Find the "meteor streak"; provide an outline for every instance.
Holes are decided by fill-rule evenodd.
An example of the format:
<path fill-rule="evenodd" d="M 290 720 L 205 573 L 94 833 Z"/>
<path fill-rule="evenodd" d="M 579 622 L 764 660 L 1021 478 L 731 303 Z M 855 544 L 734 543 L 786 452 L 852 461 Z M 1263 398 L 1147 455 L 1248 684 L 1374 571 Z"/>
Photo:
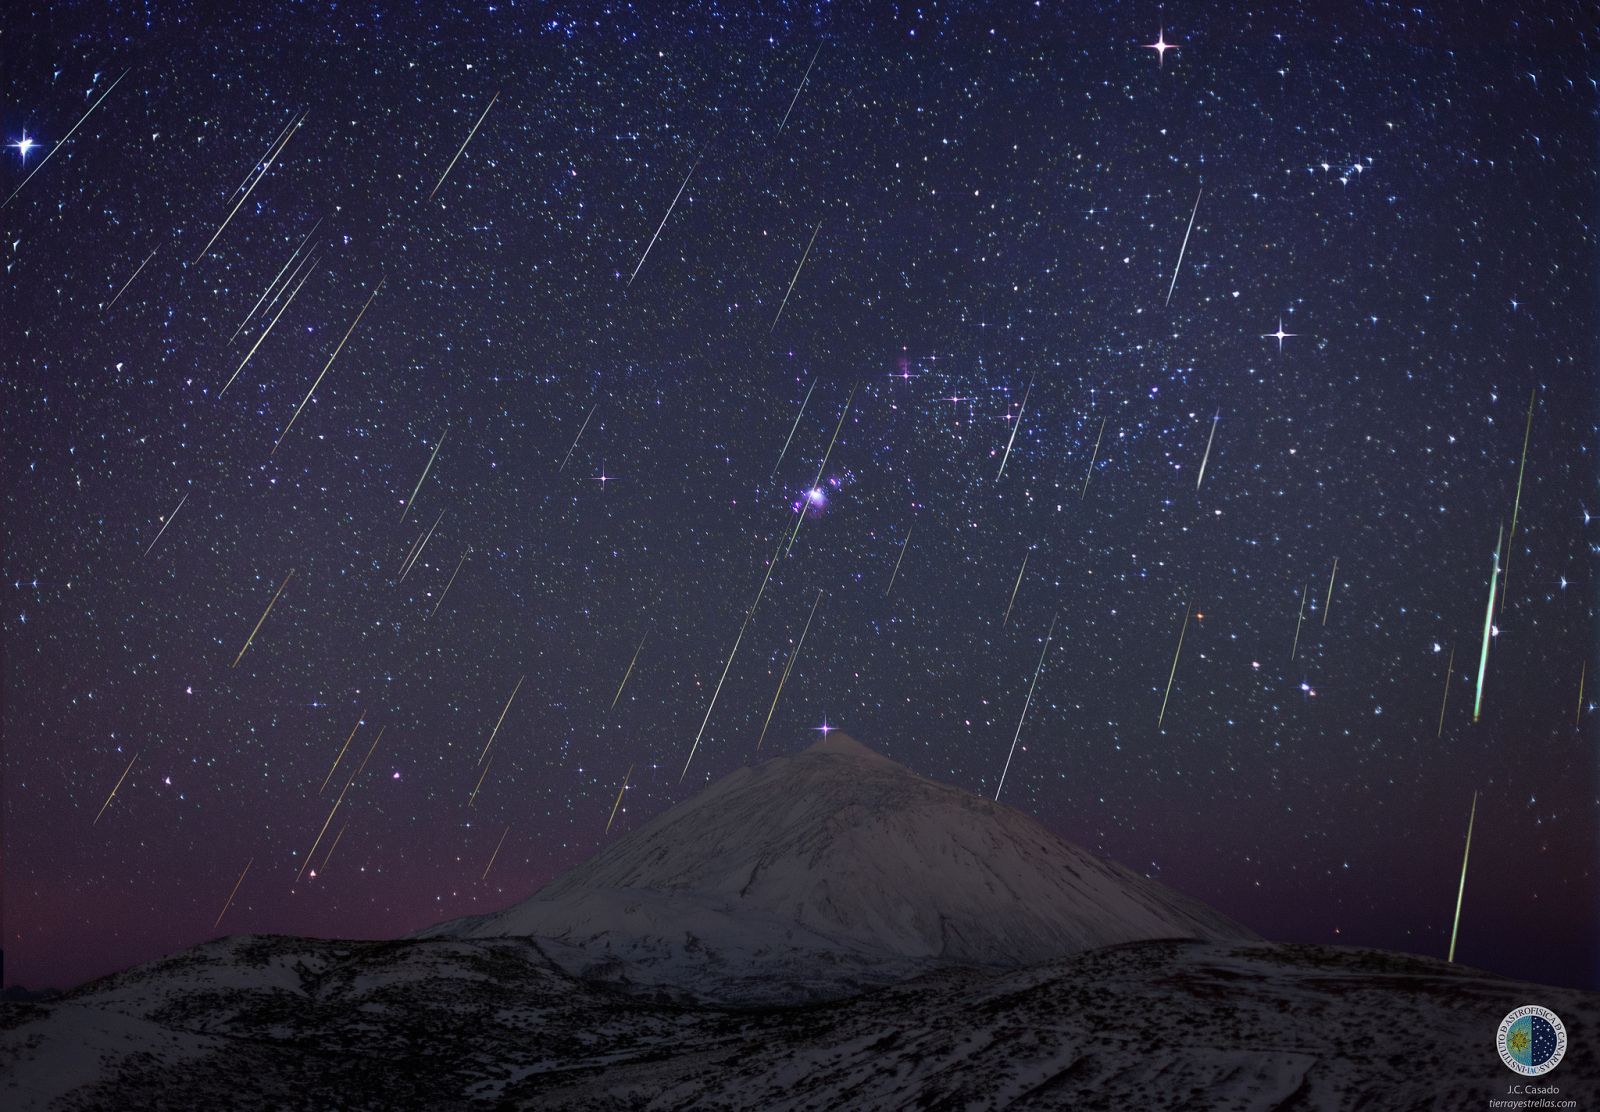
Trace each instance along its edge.
<path fill-rule="evenodd" d="M 779 321 L 802 269 L 821 226 L 822 221 L 819 220 L 816 226 L 793 276 L 772 324 L 769 329 L 769 335 L 774 331 Z"/>
<path fill-rule="evenodd" d="M 259 171 L 254 171 L 254 178 L 213 234 L 211 238 L 190 265 L 198 264 L 214 244 L 256 187 L 265 178 L 271 167 L 309 115 L 309 111 L 304 113 L 280 134 L 263 162 L 259 163 Z"/>
<path fill-rule="evenodd" d="M 558 474 L 563 471 L 588 425 L 598 405 L 596 401 L 587 415 L 561 464 L 558 468 Z"/>
<path fill-rule="evenodd" d="M 436 614 L 454 582 L 462 565 L 472 550 L 469 545 L 463 552 L 453 573 L 445 588 L 441 593 L 433 609 L 430 613 L 429 619 Z"/>
<path fill-rule="evenodd" d="M 59 140 L 36 166 L 0 205 L 0 209 L 8 205 L 11 201 L 61 148 L 110 94 L 131 69 L 125 69 L 107 88 L 65 135 Z"/>
<path fill-rule="evenodd" d="M 754 606 L 746 616 L 727 659 L 724 669 L 715 689 L 683 770 L 680 776 L 680 785 L 686 776 L 688 769 L 697 750 L 722 687 L 754 611 Z"/>
<path fill-rule="evenodd" d="M 175 508 L 165 519 L 159 531 L 142 555 L 147 556 L 154 547 L 178 513 L 188 496 L 188 492 L 186 491 Z"/>
<path fill-rule="evenodd" d="M 631 763 L 619 790 L 614 806 L 609 818 L 605 831 L 608 835 L 613 824 L 630 777 L 633 766 Z"/>
<path fill-rule="evenodd" d="M 1097 459 L 1098 453 L 1106 422 L 1106 417 L 1102 417 L 1102 422 L 1093 452 L 1086 473 L 1085 480 L 1080 493 L 1080 499 L 1086 496 L 1087 487 L 1091 479 L 1094 465 Z"/>
<path fill-rule="evenodd" d="M 995 794 L 995 800 L 998 800 L 1015 751 L 1039 676 L 1042 671 L 1058 616 L 1053 619 L 1038 662 L 1013 739 L 1012 745 Z"/>
<path fill-rule="evenodd" d="M 1196 487 L 1198 493 L 1204 476 L 1220 415 L 1219 409 L 1214 417 L 1213 423 L 1197 478 Z"/>
<path fill-rule="evenodd" d="M 816 384 L 816 379 L 814 378 L 800 407 L 789 435 L 782 449 L 769 478 L 775 477 L 777 471 L 792 441 L 812 392 Z"/>
<path fill-rule="evenodd" d="M 291 568 L 277 590 L 250 634 L 235 660 L 230 667 L 235 668 L 253 642 L 254 637 L 261 627 L 284 589 L 296 571 Z"/>
<path fill-rule="evenodd" d="M 1448 703 L 1448 696 L 1450 692 L 1450 681 L 1453 674 L 1453 661 L 1455 648 L 1452 644 L 1447 665 L 1447 674 L 1446 674 L 1436 737 L 1442 736 L 1442 728 Z"/>
<path fill-rule="evenodd" d="M 820 487 L 825 470 L 832 451 L 852 403 L 857 387 L 853 386 L 842 411 L 831 439 L 820 464 L 815 480 L 809 489 L 814 490 Z M 803 497 L 796 518 L 794 529 L 789 539 L 787 551 L 791 550 L 806 516 L 809 500 Z"/>
<path fill-rule="evenodd" d="M 1293 661 L 1297 651 L 1298 641 L 1303 623 L 1305 606 L 1308 592 L 1309 584 L 1306 584 L 1303 588 L 1302 596 L 1293 644 L 1291 650 L 1291 661 Z"/>
<path fill-rule="evenodd" d="M 1180 250 L 1164 306 L 1169 306 L 1171 298 L 1190 236 L 1203 192 L 1203 186 L 1197 196 Z"/>
<path fill-rule="evenodd" d="M 797 87 L 778 130 L 775 134 L 775 138 L 781 134 L 794 107 L 809 78 L 810 73 L 820 52 L 821 45 L 820 41 L 817 47 L 801 81 Z"/>
<path fill-rule="evenodd" d="M 1330 576 L 1330 581 L 1321 624 L 1325 627 L 1327 623 L 1328 614 L 1331 607 L 1331 599 L 1334 589 L 1338 562 L 1338 558 L 1334 557 L 1333 566 Z"/>
<path fill-rule="evenodd" d="M 214 924 L 214 929 L 220 926 L 222 919 L 231 905 L 239 889 L 253 862 L 253 856 L 247 863 L 220 912 Z"/>
<path fill-rule="evenodd" d="M 1530 390 L 1530 399 L 1525 427 L 1525 433 L 1519 469 L 1512 521 L 1506 540 L 1505 564 L 1504 573 L 1507 589 L 1502 591 L 1501 600 L 1501 609 L 1503 613 L 1508 594 L 1509 570 L 1512 554 L 1512 542 L 1516 533 L 1527 453 L 1537 389 Z"/>
<path fill-rule="evenodd" d="M 823 591 L 819 590 L 799 639 L 791 653 L 787 662 L 759 737 L 756 749 L 759 752 L 784 687 L 796 661 L 822 596 Z"/>
<path fill-rule="evenodd" d="M 386 282 L 386 274 L 373 290 L 366 302 L 358 313 L 321 372 L 291 418 L 275 444 L 271 454 L 275 453 L 321 382 L 369 307 Z"/>
<path fill-rule="evenodd" d="M 404 579 L 415 566 L 442 517 L 445 511 L 441 510 L 430 528 L 413 547 L 404 564 L 398 581 L 402 583 Z"/>
<path fill-rule="evenodd" d="M 482 763 L 489 750 L 508 711 L 526 677 L 524 674 L 519 680 L 507 702 L 482 752 L 478 763 Z"/>
<path fill-rule="evenodd" d="M 498 89 L 487 106 L 452 159 L 426 200 L 431 202 L 474 136 L 500 95 Z"/>
<path fill-rule="evenodd" d="M 903 541 L 901 550 L 893 571 L 887 588 L 884 596 L 888 597 L 896 580 L 902 562 L 914 528 L 914 526 L 909 528 L 906 536 Z"/>
<path fill-rule="evenodd" d="M 1031 391 L 1032 379 L 1026 389 L 1010 434 L 997 477 L 997 482 L 1002 478 L 1017 431 L 1020 426 L 1027 399 Z"/>
<path fill-rule="evenodd" d="M 416 485 L 407 500 L 400 519 L 402 523 L 408 513 L 421 486 L 425 480 L 447 435 L 449 426 L 447 423 Z"/>
<path fill-rule="evenodd" d="M 322 863 L 316 871 L 320 873 L 325 873 L 331 857 L 348 826 L 346 821 L 341 827 L 329 849 L 325 855 Z"/>
<path fill-rule="evenodd" d="M 280 318 L 290 305 L 312 273 L 317 257 L 308 256 L 311 265 L 307 267 L 293 289 L 246 354 L 233 374 L 218 393 L 219 398 L 225 393 L 273 329 Z"/>
<path fill-rule="evenodd" d="M 1008 623 L 1020 585 L 1031 551 L 1031 547 L 1025 555 L 1013 588 L 1003 620 L 1003 627 Z"/>
<path fill-rule="evenodd" d="M 1583 695 L 1586 676 L 1586 671 L 1587 661 L 1585 660 L 1580 671 L 1580 680 L 1578 692 L 1577 708 L 1575 718 L 1575 726 L 1581 724 L 1581 720 L 1583 709 Z"/>
<path fill-rule="evenodd" d="M 248 314 L 242 321 L 229 341 L 230 344 L 250 321 L 254 317 L 256 312 L 278 286 L 279 281 L 288 270 L 312 236 L 320 226 L 322 220 L 320 216 L 311 230 L 306 235 L 260 296 Z M 293 274 L 289 280 L 293 281 Z"/>
<path fill-rule="evenodd" d="M 1169 677 L 1160 712 L 1158 716 L 1158 730 L 1163 723 L 1165 710 L 1167 706 L 1175 676 L 1192 604 L 1186 606 L 1186 610 Z"/>
<path fill-rule="evenodd" d="M 657 229 L 635 267 L 628 282 L 630 287 L 649 254 L 693 174 L 697 168 L 701 160 L 698 156 L 690 169 Z"/>
<path fill-rule="evenodd" d="M 144 260 L 118 291 L 102 311 L 102 317 L 115 305 L 125 291 L 134 281 L 157 252 L 153 250 Z"/>
<path fill-rule="evenodd" d="M 1488 602 L 1485 617 L 1480 660 L 1478 671 L 1473 714 L 1474 724 L 1480 720 L 1484 680 L 1492 635 L 1496 592 L 1500 571 L 1500 557 L 1503 538 L 1503 527 L 1496 546 Z"/>
<path fill-rule="evenodd" d="M 136 761 L 139 754 L 135 753 L 124 772 L 111 791 L 91 825 L 96 825 L 116 795 Z"/>
<path fill-rule="evenodd" d="M 476 797 L 486 776 L 492 765 L 494 759 L 492 756 L 485 765 L 478 781 L 469 797 L 468 808 L 474 807 Z"/>
<path fill-rule="evenodd" d="M 1467 866 L 1470 849 L 1478 792 L 1475 790 L 1469 817 L 1469 826 L 1467 832 L 1457 899 L 1447 962 L 1453 962 L 1463 896 Z"/>
<path fill-rule="evenodd" d="M 364 708 L 357 722 L 348 736 L 336 759 L 319 788 L 319 796 L 326 787 L 334 772 L 337 768 L 355 734 L 364 722 Z"/>
<path fill-rule="evenodd" d="M 626 684 L 631 676 L 635 664 L 648 636 L 648 629 L 639 642 L 616 692 L 609 709 L 614 709 Z"/>
<path fill-rule="evenodd" d="M 485 880 L 497 857 L 500 850 L 503 845 L 510 828 L 510 824 L 508 824 L 489 861 L 480 879 Z"/>

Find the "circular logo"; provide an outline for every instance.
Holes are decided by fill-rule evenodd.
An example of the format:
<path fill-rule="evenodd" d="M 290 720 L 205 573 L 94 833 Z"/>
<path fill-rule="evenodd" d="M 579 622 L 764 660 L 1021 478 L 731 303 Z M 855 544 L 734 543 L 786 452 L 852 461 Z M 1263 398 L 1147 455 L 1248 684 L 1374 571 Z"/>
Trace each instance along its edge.
<path fill-rule="evenodd" d="M 1525 1076 L 1537 1076 L 1550 1072 L 1560 1063 L 1567 1046 L 1567 1035 L 1561 1020 L 1554 1012 L 1537 1005 L 1527 1005 L 1515 1009 L 1506 1015 L 1499 1025 L 1496 1042 L 1501 1058 L 1509 1070 Z"/>

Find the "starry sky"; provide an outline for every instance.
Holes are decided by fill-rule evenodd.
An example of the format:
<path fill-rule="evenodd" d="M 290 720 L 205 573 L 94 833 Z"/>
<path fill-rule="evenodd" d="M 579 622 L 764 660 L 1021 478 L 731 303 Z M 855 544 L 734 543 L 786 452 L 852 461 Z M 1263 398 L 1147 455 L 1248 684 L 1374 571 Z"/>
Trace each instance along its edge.
<path fill-rule="evenodd" d="M 1456 960 L 1519 978 L 1600 984 L 1594 655 L 1596 40 L 1578 5 L 880 5 L 867 14 L 818 5 L 386 6 L 361 3 L 215 7 L 152 3 L 18 8 L 4 39 L 4 587 L 5 982 L 63 986 L 230 931 L 380 937 L 507 905 L 727 772 L 841 729 L 919 772 L 993 797 L 1020 808 L 1062 836 L 1200 898 L 1273 939 L 1447 953 L 1469 818 L 1474 822 Z M 1491 583 L 1496 594 L 1479 721 L 1472 718 Z"/>

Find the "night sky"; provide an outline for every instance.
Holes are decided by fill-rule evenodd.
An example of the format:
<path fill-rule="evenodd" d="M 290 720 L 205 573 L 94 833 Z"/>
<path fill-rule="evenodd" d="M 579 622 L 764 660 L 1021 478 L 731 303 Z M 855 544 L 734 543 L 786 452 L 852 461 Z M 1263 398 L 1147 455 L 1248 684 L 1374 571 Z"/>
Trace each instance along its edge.
<path fill-rule="evenodd" d="M 1596 38 L 1581 5 L 1216 7 L 1144 4 L 878 7 L 871 18 L 825 8 L 439 6 L 429 15 L 347 2 L 275 6 L 91 5 L 9 12 L 3 104 L 3 290 L 5 981 L 60 987 L 230 931 L 386 937 L 516 901 L 597 850 L 626 774 L 613 840 L 742 764 L 811 745 L 826 722 L 928 776 L 992 797 L 1055 621 L 1001 798 L 1065 837 L 1210 903 L 1270 938 L 1446 954 L 1474 791 L 1477 803 L 1456 960 L 1513 976 L 1594 987 L 1600 979 L 1594 627 L 1596 543 Z M 1498 593 L 1479 722 L 1472 717 L 1491 581 Z M 819 590 L 822 597 L 757 754 L 763 722 Z"/>

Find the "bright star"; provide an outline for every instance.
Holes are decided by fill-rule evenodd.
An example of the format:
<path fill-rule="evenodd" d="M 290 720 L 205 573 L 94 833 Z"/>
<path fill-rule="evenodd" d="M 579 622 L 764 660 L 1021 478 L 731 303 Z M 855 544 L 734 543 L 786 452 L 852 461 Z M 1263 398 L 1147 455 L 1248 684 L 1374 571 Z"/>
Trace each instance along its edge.
<path fill-rule="evenodd" d="M 1261 338 L 1273 338 L 1277 340 L 1280 352 L 1281 353 L 1284 339 L 1298 335 L 1293 333 L 1289 333 L 1283 330 L 1281 316 L 1278 322 L 1277 330 L 1273 333 L 1262 334 Z"/>
<path fill-rule="evenodd" d="M 824 739 L 837 728 L 830 725 L 825 718 L 822 724 L 814 729 L 821 733 Z"/>
<path fill-rule="evenodd" d="M 1151 44 L 1145 44 L 1144 48 L 1157 51 L 1158 55 L 1158 66 L 1164 65 L 1164 55 L 1169 50 L 1179 49 L 1179 47 L 1165 42 L 1164 37 L 1164 27 L 1158 34 L 1158 40 Z"/>
<path fill-rule="evenodd" d="M 21 140 L 7 144 L 18 150 L 20 156 L 24 164 L 29 153 L 38 144 L 24 131 Z"/>

